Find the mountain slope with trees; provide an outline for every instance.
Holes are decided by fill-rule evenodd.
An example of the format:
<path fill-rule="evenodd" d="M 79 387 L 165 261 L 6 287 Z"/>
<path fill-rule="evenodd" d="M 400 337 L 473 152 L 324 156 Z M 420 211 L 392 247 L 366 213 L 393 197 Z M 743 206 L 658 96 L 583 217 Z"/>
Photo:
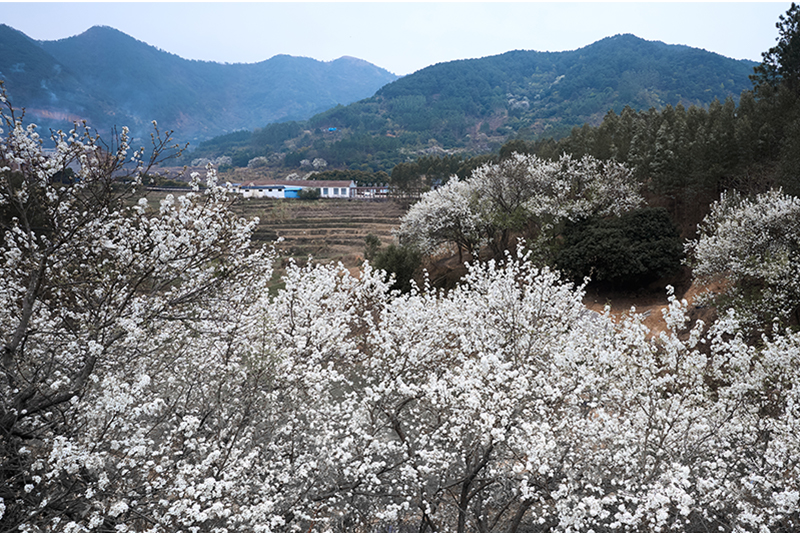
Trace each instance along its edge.
<path fill-rule="evenodd" d="M 236 146 L 227 145 L 231 138 L 211 140 L 197 152 L 209 156 L 230 155 L 242 165 L 251 158 L 284 151 L 290 163 L 304 159 L 322 158 L 338 168 L 385 171 L 415 156 L 455 149 L 472 155 L 495 150 L 510 138 L 531 139 L 566 136 L 574 126 L 598 125 L 610 109 L 621 112 L 626 106 L 636 110 L 661 109 L 669 105 L 708 107 L 715 99 L 735 98 L 751 86 L 749 77 L 756 63 L 731 59 L 691 47 L 647 41 L 631 35 L 616 35 L 577 50 L 565 52 L 514 51 L 485 58 L 454 61 L 431 66 L 383 86 L 373 97 L 345 106 L 338 106 L 313 117 L 297 129 L 305 132 L 285 139 L 287 143 L 263 143 L 257 135 L 238 139 Z M 330 128 L 336 128 L 336 135 L 329 134 Z"/>
<path fill-rule="evenodd" d="M 375 101 L 391 116 L 391 120 L 406 129 L 419 130 L 423 125 L 440 132 L 446 142 L 448 130 L 454 137 L 460 129 L 468 130 L 493 119 L 514 131 L 536 134 L 568 125 L 598 122 L 608 109 L 621 110 L 626 104 L 638 109 L 681 103 L 685 105 L 707 105 L 714 99 L 738 94 L 749 86 L 748 77 L 755 63 L 735 60 L 694 48 L 647 41 L 626 33 L 606 38 L 578 50 L 561 52 L 512 51 L 498 56 L 434 65 L 384 87 L 376 95 Z M 452 111 L 461 110 L 466 118 L 462 123 Z"/>
<path fill-rule="evenodd" d="M 17 106 L 26 106 L 34 121 L 44 126 L 61 125 L 58 119 L 85 119 L 100 131 L 108 131 L 111 126 L 127 126 L 139 134 L 147 134 L 151 121 L 156 120 L 162 127 L 176 130 L 177 139 L 191 141 L 209 138 L 231 131 L 254 128 L 272 122 L 305 119 L 338 104 L 347 104 L 371 95 L 383 85 L 396 79 L 395 75 L 365 61 L 349 57 L 323 62 L 308 58 L 280 55 L 255 64 L 227 64 L 186 60 L 148 45 L 112 28 L 96 26 L 79 35 L 60 40 L 38 42 L 5 25 L 0 26 L 0 79 L 5 79 L 7 91 Z"/>

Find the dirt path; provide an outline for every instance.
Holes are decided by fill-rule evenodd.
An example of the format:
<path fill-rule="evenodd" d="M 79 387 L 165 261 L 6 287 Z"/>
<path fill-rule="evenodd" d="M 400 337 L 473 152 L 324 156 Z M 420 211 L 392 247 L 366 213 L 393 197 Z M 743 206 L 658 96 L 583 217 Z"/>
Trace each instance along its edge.
<path fill-rule="evenodd" d="M 666 286 L 662 295 L 653 294 L 642 296 L 613 295 L 605 298 L 597 292 L 588 292 L 584 299 L 584 305 L 591 310 L 603 314 L 606 304 L 611 305 L 611 316 L 617 319 L 623 315 L 631 312 L 631 308 L 635 308 L 635 313 L 645 315 L 643 323 L 655 335 L 666 330 L 666 324 L 664 320 L 662 311 L 668 307 Z M 703 319 L 707 324 L 715 311 L 709 308 L 701 309 L 694 308 L 694 303 L 698 295 L 710 288 L 714 290 L 720 288 L 714 285 L 707 287 L 692 283 L 682 294 L 678 292 L 676 296 L 687 301 L 690 309 L 690 320 Z"/>

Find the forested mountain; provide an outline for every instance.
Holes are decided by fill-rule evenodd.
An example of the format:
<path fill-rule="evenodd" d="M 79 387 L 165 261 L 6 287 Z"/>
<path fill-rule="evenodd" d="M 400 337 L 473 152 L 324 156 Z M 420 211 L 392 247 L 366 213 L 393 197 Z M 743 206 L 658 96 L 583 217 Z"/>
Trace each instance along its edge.
<path fill-rule="evenodd" d="M 5 25 L 0 25 L 0 79 L 4 79 L 10 97 L 16 106 L 25 106 L 32 119 L 43 126 L 62 126 L 61 120 L 85 119 L 94 127 L 106 132 L 111 126 L 127 125 L 141 134 L 146 133 L 152 120 L 157 120 L 161 127 L 176 130 L 176 137 L 183 141 L 202 139 L 241 129 L 251 129 L 272 122 L 304 119 L 339 104 L 346 104 L 370 96 L 383 85 L 398 78 L 389 72 L 360 59 L 343 57 L 331 62 L 321 62 L 313 59 L 280 55 L 255 64 L 226 64 L 186 60 L 156 48 L 109 27 L 94 27 L 79 35 L 62 40 L 38 42 Z"/>
<path fill-rule="evenodd" d="M 729 59 L 717 54 L 685 46 L 646 41 L 632 35 L 615 35 L 573 52 L 512 51 L 497 56 L 435 64 L 382 87 L 373 97 L 345 106 L 338 106 L 313 117 L 300 129 L 310 133 L 293 139 L 286 145 L 264 142 L 261 134 L 216 139 L 206 144 L 199 153 L 207 156 L 232 155 L 236 164 L 244 164 L 250 158 L 284 150 L 290 163 L 319 156 L 335 166 L 362 170 L 387 171 L 412 155 L 450 148 L 473 154 L 491 151 L 513 136 L 528 139 L 566 136 L 575 125 L 598 124 L 610 109 L 619 113 L 626 105 L 635 110 L 660 109 L 668 105 L 708 107 L 715 99 L 737 98 L 742 91 L 752 87 L 748 78 L 756 62 Z M 328 135 L 329 128 L 337 128 L 336 135 Z"/>
<path fill-rule="evenodd" d="M 626 104 L 637 110 L 676 104 L 705 106 L 714 100 L 734 96 L 751 86 L 748 78 L 756 62 L 734 60 L 699 49 L 648 41 L 626 34 L 607 38 L 575 51 L 560 52 L 513 51 L 500 55 L 478 59 L 455 61 L 431 66 L 383 87 L 373 98 L 314 117 L 313 122 L 329 122 L 335 126 L 364 127 L 374 130 L 385 128 L 429 133 L 445 146 L 457 145 L 467 135 L 521 132 L 528 134 L 557 133 L 587 122 L 597 124 L 610 108 L 620 112 Z"/>

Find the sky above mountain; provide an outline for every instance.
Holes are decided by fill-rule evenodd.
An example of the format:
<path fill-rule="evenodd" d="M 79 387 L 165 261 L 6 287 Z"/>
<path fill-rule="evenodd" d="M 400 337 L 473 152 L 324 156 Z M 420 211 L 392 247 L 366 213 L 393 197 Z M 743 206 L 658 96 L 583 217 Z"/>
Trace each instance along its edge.
<path fill-rule="evenodd" d="M 348 2 L 262 2 L 230 3 L 198 2 L 163 3 L 159 2 L 0 2 L 0 21 L 38 40 L 54 40 L 76 35 L 95 25 L 108 25 L 154 46 L 187 59 L 234 63 L 260 62 L 280 53 L 328 61 L 343 56 L 355 56 L 403 76 L 435 63 L 492 55 L 514 50 L 560 51 L 577 49 L 614 34 L 631 33 L 645 39 L 692 46 L 737 59 L 762 60 L 760 54 L 776 44 L 776 21 L 790 7 L 790 2 L 615 2 L 507 2 Z"/>

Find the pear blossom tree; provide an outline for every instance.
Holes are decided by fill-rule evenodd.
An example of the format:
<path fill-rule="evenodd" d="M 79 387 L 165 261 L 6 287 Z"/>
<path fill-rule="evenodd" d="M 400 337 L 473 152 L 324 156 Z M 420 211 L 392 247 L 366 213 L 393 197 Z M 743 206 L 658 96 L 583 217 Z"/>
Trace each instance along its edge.
<path fill-rule="evenodd" d="M 299 405 L 289 427 L 299 440 L 290 447 L 306 466 L 289 476 L 295 483 L 308 479 L 305 502 L 291 513 L 302 529 L 366 531 L 403 525 L 423 531 L 585 531 L 611 529 L 626 531 L 792 531 L 798 524 L 800 449 L 796 395 L 800 335 L 788 333 L 757 347 L 745 342 L 736 318 L 729 315 L 710 327 L 698 322 L 687 330 L 688 303 L 672 298 L 666 314 L 669 330 L 653 338 L 635 314 L 616 324 L 607 316 L 588 313 L 581 303 L 582 292 L 546 269 L 536 269 L 521 251 L 500 264 L 490 261 L 472 266 L 463 284 L 446 295 L 425 288 L 410 294 L 387 297 L 381 275 L 368 268 L 358 281 L 331 267 L 295 268 L 270 314 L 293 328 L 281 344 L 283 384 L 294 383 L 292 405 Z"/>
<path fill-rule="evenodd" d="M 471 177 L 482 207 L 483 219 L 488 222 L 487 238 L 499 251 L 509 249 L 511 233 L 523 231 L 540 245 L 553 236 L 552 232 L 561 221 L 597 216 L 616 215 L 639 206 L 643 202 L 638 185 L 632 174 L 623 164 L 613 161 L 602 161 L 587 155 L 578 160 L 565 153 L 556 161 L 545 160 L 534 155 L 514 153 L 499 163 L 485 165 L 476 169 Z"/>
<path fill-rule="evenodd" d="M 2 332 L 2 376 L 0 380 L 0 512 L 3 531 L 174 530 L 200 522 L 213 524 L 231 515 L 230 503 L 248 484 L 235 471 L 246 470 L 252 452 L 240 444 L 254 439 L 250 410 L 265 400 L 260 385 L 266 379 L 268 358 L 256 357 L 257 339 L 239 333 L 244 330 L 255 335 L 262 316 L 253 314 L 266 293 L 262 270 L 270 268 L 269 254 L 250 250 L 249 235 L 256 223 L 235 217 L 227 208 L 231 201 L 210 172 L 206 192 L 199 192 L 200 176 L 194 176 L 195 190 L 177 198 L 170 195 L 154 206 L 139 194 L 141 179 L 171 146 L 168 135 L 153 134 L 150 157 L 131 147 L 125 128 L 111 149 L 85 131 L 54 132 L 55 152 L 47 155 L 34 126 L 25 126 L 2 96 L 3 137 L 0 141 L 0 205 L 3 228 L 0 301 Z M 242 498 L 240 507 L 260 505 Z M 74 179 L 61 180 L 74 167 Z"/>
<path fill-rule="evenodd" d="M 744 342 L 734 316 L 709 327 L 699 322 L 687 330 L 687 304 L 672 297 L 666 316 L 670 330 L 652 339 L 635 314 L 618 324 L 584 310 L 581 289 L 561 282 L 553 271 L 536 269 L 521 252 L 498 265 L 492 261 L 472 266 L 465 283 L 445 296 L 429 289 L 388 299 L 381 276 L 368 268 L 359 280 L 348 278 L 343 270 L 317 266 L 291 270 L 286 292 L 280 293 L 270 314 L 293 328 L 281 343 L 284 384 L 295 383 L 291 405 L 300 405 L 289 426 L 299 440 L 290 446 L 306 466 L 288 476 L 297 483 L 307 479 L 305 510 L 294 509 L 291 516 L 305 529 L 367 531 L 404 525 L 427 531 L 583 531 L 613 529 L 625 531 L 716 530 L 731 531 L 791 531 L 798 523 L 798 468 L 800 456 L 794 383 L 798 376 L 798 335 L 783 335 L 759 349 Z"/>
<path fill-rule="evenodd" d="M 403 218 L 398 234 L 401 244 L 411 244 L 427 255 L 433 254 L 443 246 L 449 244 L 455 245 L 462 260 L 464 250 L 472 257 L 483 240 L 481 220 L 473 185 L 468 181 L 461 181 L 454 175 L 446 184 L 423 195 Z"/>
<path fill-rule="evenodd" d="M 524 236 L 532 247 L 541 253 L 554 236 L 553 232 L 561 221 L 596 216 L 616 215 L 639 206 L 643 201 L 633 175 L 623 164 L 612 161 L 601 161 L 586 155 L 579 160 L 565 154 L 555 162 L 527 154 L 513 153 L 498 163 L 489 163 L 477 168 L 466 182 L 456 182 L 425 194 L 402 219 L 398 234 L 401 241 L 415 243 L 427 253 L 446 242 L 470 249 L 480 245 L 489 245 L 496 257 L 502 257 L 503 251 L 515 248 L 511 240 L 512 235 Z"/>
<path fill-rule="evenodd" d="M 706 296 L 722 307 L 734 309 L 743 324 L 752 329 L 770 329 L 774 319 L 784 324 L 793 319 L 797 322 L 800 308 L 800 199 L 786 194 L 779 190 L 772 190 L 752 198 L 746 198 L 735 192 L 725 192 L 713 205 L 709 214 L 698 227 L 699 237 L 686 245 L 695 278 L 705 283 L 718 282 L 725 286 L 720 294 Z"/>

